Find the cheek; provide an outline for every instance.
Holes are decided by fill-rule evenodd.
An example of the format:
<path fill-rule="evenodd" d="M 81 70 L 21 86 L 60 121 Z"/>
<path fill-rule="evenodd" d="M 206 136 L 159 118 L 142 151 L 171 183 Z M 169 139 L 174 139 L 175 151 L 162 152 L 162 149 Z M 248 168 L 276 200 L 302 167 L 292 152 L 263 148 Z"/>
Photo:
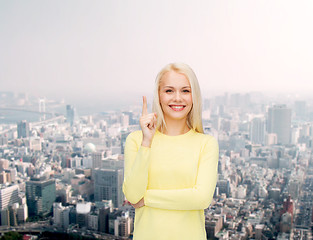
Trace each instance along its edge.
<path fill-rule="evenodd" d="M 167 102 L 167 98 L 166 97 L 164 94 L 160 94 L 159 96 L 160 104 L 165 104 Z"/>
<path fill-rule="evenodd" d="M 188 96 L 186 96 L 186 102 L 187 102 L 192 105 L 193 101 L 192 103 L 192 96 L 190 95 Z"/>

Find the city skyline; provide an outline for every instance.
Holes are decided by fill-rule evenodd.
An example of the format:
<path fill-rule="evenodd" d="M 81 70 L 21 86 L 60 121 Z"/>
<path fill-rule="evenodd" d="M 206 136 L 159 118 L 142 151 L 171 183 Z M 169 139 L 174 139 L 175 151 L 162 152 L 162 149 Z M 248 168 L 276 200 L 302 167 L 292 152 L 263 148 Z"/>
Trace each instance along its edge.
<path fill-rule="evenodd" d="M 45 229 L 42 234 L 80 234 L 99 239 L 128 238 L 132 236 L 135 210 L 127 203 L 122 191 L 124 160 L 124 146 L 129 133 L 140 129 L 139 122 L 142 109 L 129 106 L 129 110 L 110 111 L 86 116 L 78 116 L 74 106 L 63 104 L 66 115 L 50 115 L 46 112 L 42 118 L 36 111 L 37 122 L 20 121 L 0 124 L 0 199 L 1 217 L 0 228 L 2 232 L 16 231 L 23 235 L 26 228 L 29 235 Z M 267 239 L 312 239 L 312 208 L 313 160 L 312 156 L 313 128 L 313 116 L 312 105 L 305 101 L 296 101 L 291 105 L 283 105 L 263 99 L 256 101 L 254 94 L 225 94 L 204 100 L 203 123 L 204 133 L 212 135 L 218 140 L 219 150 L 218 178 L 213 200 L 209 207 L 205 209 L 205 227 L 208 239 L 263 239 L 264 235 Z M 27 106 L 35 105 L 36 109 L 49 111 L 60 104 L 56 101 L 45 101 L 30 97 Z M 14 107 L 14 103 L 21 103 L 23 95 L 5 98 L 0 94 L 0 104 Z"/>
<path fill-rule="evenodd" d="M 64 99 L 68 102 L 96 103 L 125 104 L 130 101 L 140 101 L 142 95 L 152 96 L 155 76 L 164 65 L 170 62 L 180 61 L 189 64 L 197 74 L 203 96 L 218 92 L 246 92 L 251 91 L 295 93 L 309 95 L 313 90 L 310 82 L 313 78 L 313 45 L 313 34 L 310 30 L 313 26 L 313 3 L 309 1 L 293 2 L 295 1 L 208 1 L 176 1 L 169 3 L 165 1 L 147 2 L 138 1 L 94 1 L 90 2 L 76 1 L 55 1 L 51 2 L 31 1 L 13 1 L 0 3 L 0 42 L 1 54 L 0 58 L 1 88 L 7 91 L 13 91 Z"/>

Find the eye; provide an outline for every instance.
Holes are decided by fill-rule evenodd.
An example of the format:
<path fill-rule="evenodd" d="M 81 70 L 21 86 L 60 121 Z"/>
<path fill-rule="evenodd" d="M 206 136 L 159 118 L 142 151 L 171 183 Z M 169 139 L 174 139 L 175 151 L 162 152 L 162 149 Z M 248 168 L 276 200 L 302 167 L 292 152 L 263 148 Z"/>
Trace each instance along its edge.
<path fill-rule="evenodd" d="M 182 91 L 185 93 L 189 93 L 191 91 L 187 89 L 186 89 Z"/>
<path fill-rule="evenodd" d="M 165 92 L 168 93 L 173 91 L 171 89 L 167 89 Z"/>

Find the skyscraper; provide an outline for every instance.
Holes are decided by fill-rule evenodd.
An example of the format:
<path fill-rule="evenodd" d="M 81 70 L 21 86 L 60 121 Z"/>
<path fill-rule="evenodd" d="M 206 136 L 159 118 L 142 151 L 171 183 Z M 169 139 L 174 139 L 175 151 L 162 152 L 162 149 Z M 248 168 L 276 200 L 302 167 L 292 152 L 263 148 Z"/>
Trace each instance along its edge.
<path fill-rule="evenodd" d="M 301 119 L 305 118 L 306 114 L 306 102 L 304 101 L 295 101 L 294 105 L 295 109 L 294 107 L 296 117 L 297 117 Z"/>
<path fill-rule="evenodd" d="M 71 126 L 73 125 L 76 119 L 76 111 L 75 107 L 71 105 L 67 105 L 66 108 L 66 114 L 67 122 L 69 122 Z"/>
<path fill-rule="evenodd" d="M 29 137 L 30 128 L 29 127 L 29 123 L 25 120 L 22 121 L 17 124 L 18 139 L 19 138 L 25 138 Z"/>
<path fill-rule="evenodd" d="M 251 122 L 250 129 L 250 139 L 252 143 L 257 144 L 264 144 L 265 136 L 265 123 L 263 119 L 259 118 L 253 118 Z"/>
<path fill-rule="evenodd" d="M 269 108 L 268 111 L 268 133 L 276 133 L 277 135 L 277 143 L 280 144 L 288 144 L 290 143 L 291 135 L 291 110 L 289 107 L 288 109 L 286 105 L 276 105 L 274 106 Z"/>
<path fill-rule="evenodd" d="M 43 216 L 49 214 L 52 210 L 53 202 L 55 201 L 56 197 L 56 189 L 55 180 L 51 179 L 48 180 L 40 178 L 34 178 L 30 180 L 32 181 L 27 181 L 26 184 L 26 191 L 27 205 L 29 210 L 29 214 L 30 216 L 34 215 L 38 215 Z"/>
<path fill-rule="evenodd" d="M 123 177 L 123 169 L 95 169 L 94 172 L 94 183 L 95 201 L 110 200 L 112 200 L 114 207 L 121 207 L 123 203 L 124 196 L 122 191 Z"/>
<path fill-rule="evenodd" d="M 45 105 L 45 100 L 44 98 L 40 98 L 39 101 L 39 112 L 42 113 L 46 112 Z M 40 119 L 41 121 L 45 120 L 46 117 L 44 113 L 43 115 L 41 115 Z"/>
<path fill-rule="evenodd" d="M 124 154 L 124 150 L 127 136 L 128 136 L 130 132 L 128 131 L 121 131 L 121 154 Z"/>

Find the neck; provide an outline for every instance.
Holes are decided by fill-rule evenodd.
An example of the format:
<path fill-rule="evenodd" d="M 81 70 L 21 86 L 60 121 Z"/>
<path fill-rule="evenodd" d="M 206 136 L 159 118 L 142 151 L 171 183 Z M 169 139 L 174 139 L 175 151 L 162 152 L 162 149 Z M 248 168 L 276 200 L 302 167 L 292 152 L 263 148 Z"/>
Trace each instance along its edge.
<path fill-rule="evenodd" d="M 175 136 L 183 134 L 188 132 L 190 129 L 187 124 L 187 120 L 185 119 L 172 121 L 167 119 L 165 119 L 166 124 L 167 128 L 164 128 L 162 132 L 163 133 L 170 136 Z"/>

